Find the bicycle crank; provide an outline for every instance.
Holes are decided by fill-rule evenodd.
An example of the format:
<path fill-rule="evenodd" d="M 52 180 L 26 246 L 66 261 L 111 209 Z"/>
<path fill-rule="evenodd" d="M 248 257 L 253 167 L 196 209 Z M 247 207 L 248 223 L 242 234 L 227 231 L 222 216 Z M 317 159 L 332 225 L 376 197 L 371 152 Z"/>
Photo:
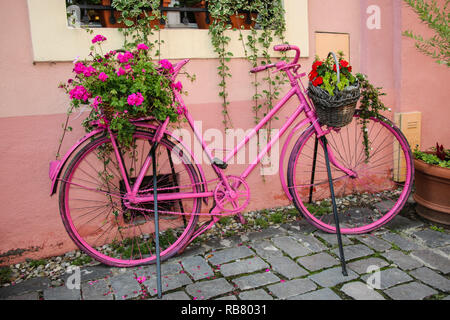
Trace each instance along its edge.
<path fill-rule="evenodd" d="M 247 183 L 241 178 L 236 176 L 227 176 L 226 178 L 229 185 L 229 189 L 223 181 L 219 182 L 214 191 L 214 196 L 216 207 L 221 211 L 227 214 L 238 213 L 245 209 L 249 203 L 250 197 L 250 190 Z"/>

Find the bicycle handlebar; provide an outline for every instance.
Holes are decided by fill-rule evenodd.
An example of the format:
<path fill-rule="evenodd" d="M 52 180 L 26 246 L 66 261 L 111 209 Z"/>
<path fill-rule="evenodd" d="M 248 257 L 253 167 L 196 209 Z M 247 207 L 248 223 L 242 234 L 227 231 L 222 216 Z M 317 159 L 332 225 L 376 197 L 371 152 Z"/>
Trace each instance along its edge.
<path fill-rule="evenodd" d="M 296 54 L 292 62 L 287 65 L 295 65 L 297 64 L 300 57 L 300 50 L 297 46 L 285 44 L 281 44 L 283 45 L 275 45 L 273 49 L 275 50 L 273 51 L 286 51 L 295 50 Z M 259 66 L 250 70 L 251 73 L 255 73 L 266 70 L 270 68 L 277 67 L 278 64 L 267 64 L 269 65 L 265 65 Z"/>

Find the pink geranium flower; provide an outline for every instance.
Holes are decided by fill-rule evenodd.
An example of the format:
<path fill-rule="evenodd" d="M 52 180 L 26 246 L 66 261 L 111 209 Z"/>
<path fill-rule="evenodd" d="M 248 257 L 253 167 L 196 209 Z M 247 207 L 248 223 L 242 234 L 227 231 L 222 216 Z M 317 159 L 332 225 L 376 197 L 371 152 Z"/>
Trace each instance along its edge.
<path fill-rule="evenodd" d="M 92 40 L 92 42 L 93 44 L 98 42 L 102 42 L 106 40 L 107 40 L 107 38 L 101 35 L 96 35 Z"/>
<path fill-rule="evenodd" d="M 98 110 L 98 105 L 102 103 L 103 102 L 101 97 L 100 96 L 96 96 L 94 99 L 94 101 L 93 101 L 91 106 L 96 110 Z"/>
<path fill-rule="evenodd" d="M 159 62 L 159 63 L 163 69 L 164 69 L 170 72 L 171 74 L 174 71 L 172 63 L 166 59 L 164 59 Z"/>
<path fill-rule="evenodd" d="M 121 67 L 120 66 L 116 73 L 120 78 L 121 75 L 125 75 L 126 73 L 126 71 Z"/>
<path fill-rule="evenodd" d="M 178 83 L 173 83 L 171 84 L 172 88 L 180 92 L 181 92 L 181 91 L 183 87 L 180 81 L 176 82 Z"/>
<path fill-rule="evenodd" d="M 137 47 L 138 50 L 149 50 L 148 46 L 146 44 L 142 43 L 140 44 L 138 44 Z"/>
<path fill-rule="evenodd" d="M 101 72 L 98 77 L 100 81 L 101 80 L 103 82 L 105 82 L 108 78 L 109 77 L 106 73 L 102 72 Z"/>
<path fill-rule="evenodd" d="M 90 98 L 91 95 L 88 92 L 83 86 L 77 86 L 74 88 L 69 92 L 71 100 L 72 99 L 76 99 L 86 101 Z"/>
<path fill-rule="evenodd" d="M 77 62 L 74 67 L 73 72 L 77 73 L 75 74 L 80 74 L 84 72 L 85 68 L 84 64 L 80 62 Z"/>
<path fill-rule="evenodd" d="M 83 74 L 87 77 L 89 77 L 96 73 L 97 71 L 94 67 L 90 66 L 89 66 L 84 69 Z"/>
<path fill-rule="evenodd" d="M 131 52 L 127 51 L 123 54 L 118 53 L 117 58 L 120 63 L 128 63 L 129 60 L 134 58 L 133 54 Z"/>
<path fill-rule="evenodd" d="M 134 93 L 128 96 L 127 101 L 128 104 L 131 105 L 139 106 L 143 104 L 144 99 L 143 95 L 139 92 L 135 93 Z"/>

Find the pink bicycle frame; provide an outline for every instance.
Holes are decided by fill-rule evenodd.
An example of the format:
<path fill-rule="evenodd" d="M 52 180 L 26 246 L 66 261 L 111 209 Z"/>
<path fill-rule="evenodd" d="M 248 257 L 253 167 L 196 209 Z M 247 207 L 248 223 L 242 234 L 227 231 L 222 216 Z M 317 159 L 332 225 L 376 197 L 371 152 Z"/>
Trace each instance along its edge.
<path fill-rule="evenodd" d="M 223 163 L 229 162 L 257 133 L 295 94 L 301 102 L 295 111 L 281 128 L 274 138 L 270 140 L 257 157 L 246 169 L 240 176 L 241 179 L 246 179 L 259 163 L 266 153 L 270 151 L 272 147 L 284 134 L 299 116 L 304 111 L 307 117 L 295 127 L 298 128 L 310 123 L 314 128 L 319 138 L 324 135 L 329 131 L 324 131 L 318 123 L 316 114 L 310 106 L 297 81 L 298 78 L 292 74 L 286 66 L 280 65 L 280 68 L 286 72 L 291 83 L 292 88 L 289 91 L 277 104 L 260 122 L 256 127 L 251 130 L 240 143 L 223 158 Z M 188 110 L 185 108 L 184 115 L 196 138 L 201 145 L 203 150 L 207 156 L 220 180 L 228 187 L 226 176 L 223 170 L 214 163 L 214 158 L 211 150 L 203 139 L 199 131 L 195 126 L 194 121 Z M 157 195 L 158 201 L 165 201 L 181 199 L 211 197 L 215 194 L 212 192 L 201 192 L 199 193 L 166 193 Z M 131 194 L 133 202 L 138 203 L 153 201 L 153 195 L 148 195 L 140 197 L 136 197 L 137 190 L 139 190 L 139 183 L 136 183 Z M 355 176 L 354 172 L 344 167 L 337 162 L 330 147 L 327 146 L 330 158 L 330 162 L 336 167 L 351 176 Z M 150 164 L 150 156 L 145 163 L 138 178 L 137 182 L 142 181 L 143 176 Z M 176 95 L 177 102 L 182 106 L 185 107 L 183 100 L 177 93 Z M 283 188 L 287 191 L 287 187 L 284 182 Z"/>

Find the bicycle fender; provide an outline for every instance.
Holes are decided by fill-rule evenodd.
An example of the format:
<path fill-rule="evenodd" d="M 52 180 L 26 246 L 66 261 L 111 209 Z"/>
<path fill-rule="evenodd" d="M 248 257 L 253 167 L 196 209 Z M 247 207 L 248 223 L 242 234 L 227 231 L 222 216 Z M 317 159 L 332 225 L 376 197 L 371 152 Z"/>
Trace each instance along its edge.
<path fill-rule="evenodd" d="M 76 144 L 71 147 L 71 148 L 65 155 L 61 160 L 54 160 L 50 162 L 49 173 L 49 177 L 52 183 L 51 186 L 51 191 L 50 196 L 56 193 L 57 186 L 57 182 L 61 174 L 62 169 L 67 161 L 71 156 L 85 141 L 98 134 L 105 131 L 102 127 L 102 129 L 99 128 L 86 135 L 79 140 L 78 140 Z"/>

